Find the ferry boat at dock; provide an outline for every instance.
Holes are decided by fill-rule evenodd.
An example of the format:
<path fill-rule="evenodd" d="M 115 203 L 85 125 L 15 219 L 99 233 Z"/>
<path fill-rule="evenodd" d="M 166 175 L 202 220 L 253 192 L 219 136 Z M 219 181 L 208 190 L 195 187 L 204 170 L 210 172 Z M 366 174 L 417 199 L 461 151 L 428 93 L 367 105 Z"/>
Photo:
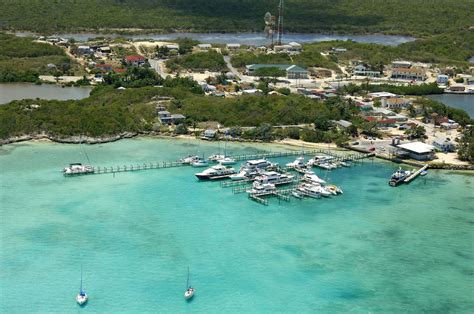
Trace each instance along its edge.
<path fill-rule="evenodd" d="M 393 173 L 389 181 L 389 185 L 393 187 L 397 186 L 402 183 L 403 183 L 406 178 L 410 176 L 412 172 L 410 171 L 402 170 L 401 167 L 394 173 Z"/>
<path fill-rule="evenodd" d="M 69 166 L 63 169 L 63 174 L 66 176 L 81 175 L 90 174 L 94 173 L 94 167 L 89 165 L 83 165 L 80 163 L 71 163 Z"/>
<path fill-rule="evenodd" d="M 200 180 L 212 180 L 228 178 L 230 176 L 237 173 L 233 167 L 227 167 L 223 165 L 215 165 L 199 173 L 196 173 L 195 176 Z"/>

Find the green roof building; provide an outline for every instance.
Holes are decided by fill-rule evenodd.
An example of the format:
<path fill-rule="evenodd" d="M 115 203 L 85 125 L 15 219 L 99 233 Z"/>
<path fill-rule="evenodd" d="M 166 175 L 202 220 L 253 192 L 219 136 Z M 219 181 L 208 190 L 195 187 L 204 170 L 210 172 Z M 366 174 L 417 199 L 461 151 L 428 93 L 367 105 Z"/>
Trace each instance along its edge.
<path fill-rule="evenodd" d="M 246 74 L 252 76 L 256 70 L 263 68 L 276 68 L 282 71 L 286 71 L 286 77 L 289 79 L 307 79 L 308 77 L 308 71 L 305 69 L 301 67 L 296 65 L 280 64 L 252 64 L 246 66 Z"/>

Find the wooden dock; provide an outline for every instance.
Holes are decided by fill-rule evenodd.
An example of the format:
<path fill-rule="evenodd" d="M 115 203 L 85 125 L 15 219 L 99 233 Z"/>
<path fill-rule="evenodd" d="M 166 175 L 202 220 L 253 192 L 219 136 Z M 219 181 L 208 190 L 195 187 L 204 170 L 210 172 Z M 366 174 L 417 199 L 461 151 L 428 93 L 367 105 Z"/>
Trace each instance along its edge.
<path fill-rule="evenodd" d="M 425 165 L 416 171 L 406 178 L 405 177 L 404 183 L 408 183 L 415 179 L 417 177 L 421 174 L 421 172 L 425 171 L 425 170 L 430 166 L 427 164 Z"/>
<path fill-rule="evenodd" d="M 313 156 L 317 154 L 322 154 L 332 156 L 334 161 L 342 161 L 361 162 L 366 158 L 372 157 L 375 155 L 371 154 L 358 153 L 343 155 L 339 155 L 329 150 L 325 150 L 317 149 L 319 150 L 297 151 L 271 152 L 261 152 L 253 154 L 248 154 L 232 156 L 236 161 L 242 161 L 256 159 L 264 159 L 288 157 L 307 156 Z M 173 168 L 178 167 L 188 166 L 190 165 L 179 161 L 171 161 L 169 162 L 155 162 L 139 164 L 120 165 L 108 167 L 93 167 L 94 171 L 89 174 L 111 174 L 127 172 L 132 172 L 148 170 Z M 289 169 L 281 168 L 287 170 Z"/>

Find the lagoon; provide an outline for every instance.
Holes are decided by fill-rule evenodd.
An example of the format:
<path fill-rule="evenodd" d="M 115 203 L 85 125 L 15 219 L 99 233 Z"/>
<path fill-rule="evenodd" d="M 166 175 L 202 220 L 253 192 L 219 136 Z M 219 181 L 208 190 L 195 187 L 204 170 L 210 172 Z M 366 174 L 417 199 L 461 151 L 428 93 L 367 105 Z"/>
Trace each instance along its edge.
<path fill-rule="evenodd" d="M 426 96 L 431 99 L 435 100 L 444 104 L 451 107 L 465 110 L 473 119 L 474 117 L 474 95 L 470 94 L 449 94 L 444 94 L 430 95 Z"/>
<path fill-rule="evenodd" d="M 0 105 L 8 103 L 14 100 L 29 99 L 35 99 L 37 98 L 49 100 L 59 100 L 82 99 L 88 97 L 92 89 L 91 87 L 63 87 L 59 85 L 47 84 L 38 85 L 26 83 L 6 83 L 4 84 L 0 84 Z"/>
<path fill-rule="evenodd" d="M 19 143 L 0 147 L 0 268 L 0 312 L 74 312 L 80 310 L 73 299 L 79 288 L 81 263 L 84 268 L 84 286 L 91 298 L 83 310 L 93 312 L 203 312 L 207 313 L 280 312 L 469 312 L 474 306 L 474 254 L 472 248 L 474 236 L 474 177 L 450 172 L 434 171 L 408 185 L 392 188 L 386 182 L 398 165 L 375 160 L 352 167 L 317 174 L 344 188 L 344 195 L 327 199 L 281 202 L 272 198 L 268 207 L 251 202 L 244 194 L 234 195 L 231 189 L 222 189 L 217 182 L 198 182 L 194 175 L 196 169 L 186 167 L 138 172 L 64 178 L 59 170 L 70 162 L 90 160 L 93 165 L 112 166 L 155 161 L 170 161 L 191 153 L 210 154 L 218 151 L 217 143 L 202 143 L 195 141 L 137 138 L 100 145 L 85 146 L 32 142 Z M 228 144 L 227 150 L 236 154 L 267 150 L 299 149 L 280 145 Z M 196 292 L 195 299 L 188 303 L 183 298 L 188 265 Z M 277 159 L 282 165 L 292 159 Z"/>
<path fill-rule="evenodd" d="M 265 45 L 270 43 L 263 33 L 176 33 L 154 34 L 125 35 L 117 34 L 85 33 L 63 33 L 54 35 L 63 38 L 72 38 L 78 41 L 86 41 L 90 38 L 104 37 L 113 38 L 121 37 L 135 40 L 142 39 L 165 40 L 171 41 L 177 38 L 188 37 L 199 41 L 203 43 L 215 43 L 219 44 L 236 43 L 247 45 Z M 373 43 L 391 46 L 394 46 L 417 39 L 411 36 L 374 34 L 364 35 L 349 35 L 319 34 L 291 33 L 282 35 L 284 42 L 294 42 L 304 43 L 339 40 L 351 40 L 363 43 Z M 16 36 L 34 36 L 34 33 L 22 32 L 17 32 Z"/>

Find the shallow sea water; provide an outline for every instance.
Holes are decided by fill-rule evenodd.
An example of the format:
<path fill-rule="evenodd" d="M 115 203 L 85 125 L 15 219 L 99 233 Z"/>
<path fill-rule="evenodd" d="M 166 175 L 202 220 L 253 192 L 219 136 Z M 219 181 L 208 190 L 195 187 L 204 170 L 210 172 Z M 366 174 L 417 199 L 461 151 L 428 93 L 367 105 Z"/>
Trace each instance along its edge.
<path fill-rule="evenodd" d="M 318 175 L 342 187 L 345 194 L 328 199 L 293 199 L 288 203 L 270 199 L 270 206 L 263 206 L 249 200 L 245 194 L 234 195 L 231 189 L 222 189 L 217 182 L 198 182 L 194 175 L 196 169 L 185 167 L 138 172 L 66 178 L 58 171 L 70 162 L 86 162 L 85 150 L 93 165 L 112 166 L 157 161 L 170 161 L 197 151 L 207 155 L 217 152 L 217 143 L 200 143 L 180 140 L 132 139 L 102 145 L 84 146 L 43 143 L 21 143 L 0 147 L 0 313 L 52 312 L 107 312 L 111 313 L 180 312 L 230 313 L 309 312 L 341 313 L 346 312 L 404 312 L 421 313 L 471 312 L 474 307 L 474 176 L 434 171 L 408 185 L 392 188 L 386 182 L 397 166 L 386 162 L 368 160 L 357 166 L 327 172 L 317 171 Z M 231 144 L 226 149 L 234 153 L 250 153 L 261 149 L 282 150 L 284 146 Z M 84 286 L 90 296 L 88 304 L 80 309 L 73 300 L 79 288 L 81 263 L 84 269 Z M 196 295 L 190 303 L 183 300 L 188 265 Z M 281 158 L 276 161 L 284 164 L 294 158 Z"/>

